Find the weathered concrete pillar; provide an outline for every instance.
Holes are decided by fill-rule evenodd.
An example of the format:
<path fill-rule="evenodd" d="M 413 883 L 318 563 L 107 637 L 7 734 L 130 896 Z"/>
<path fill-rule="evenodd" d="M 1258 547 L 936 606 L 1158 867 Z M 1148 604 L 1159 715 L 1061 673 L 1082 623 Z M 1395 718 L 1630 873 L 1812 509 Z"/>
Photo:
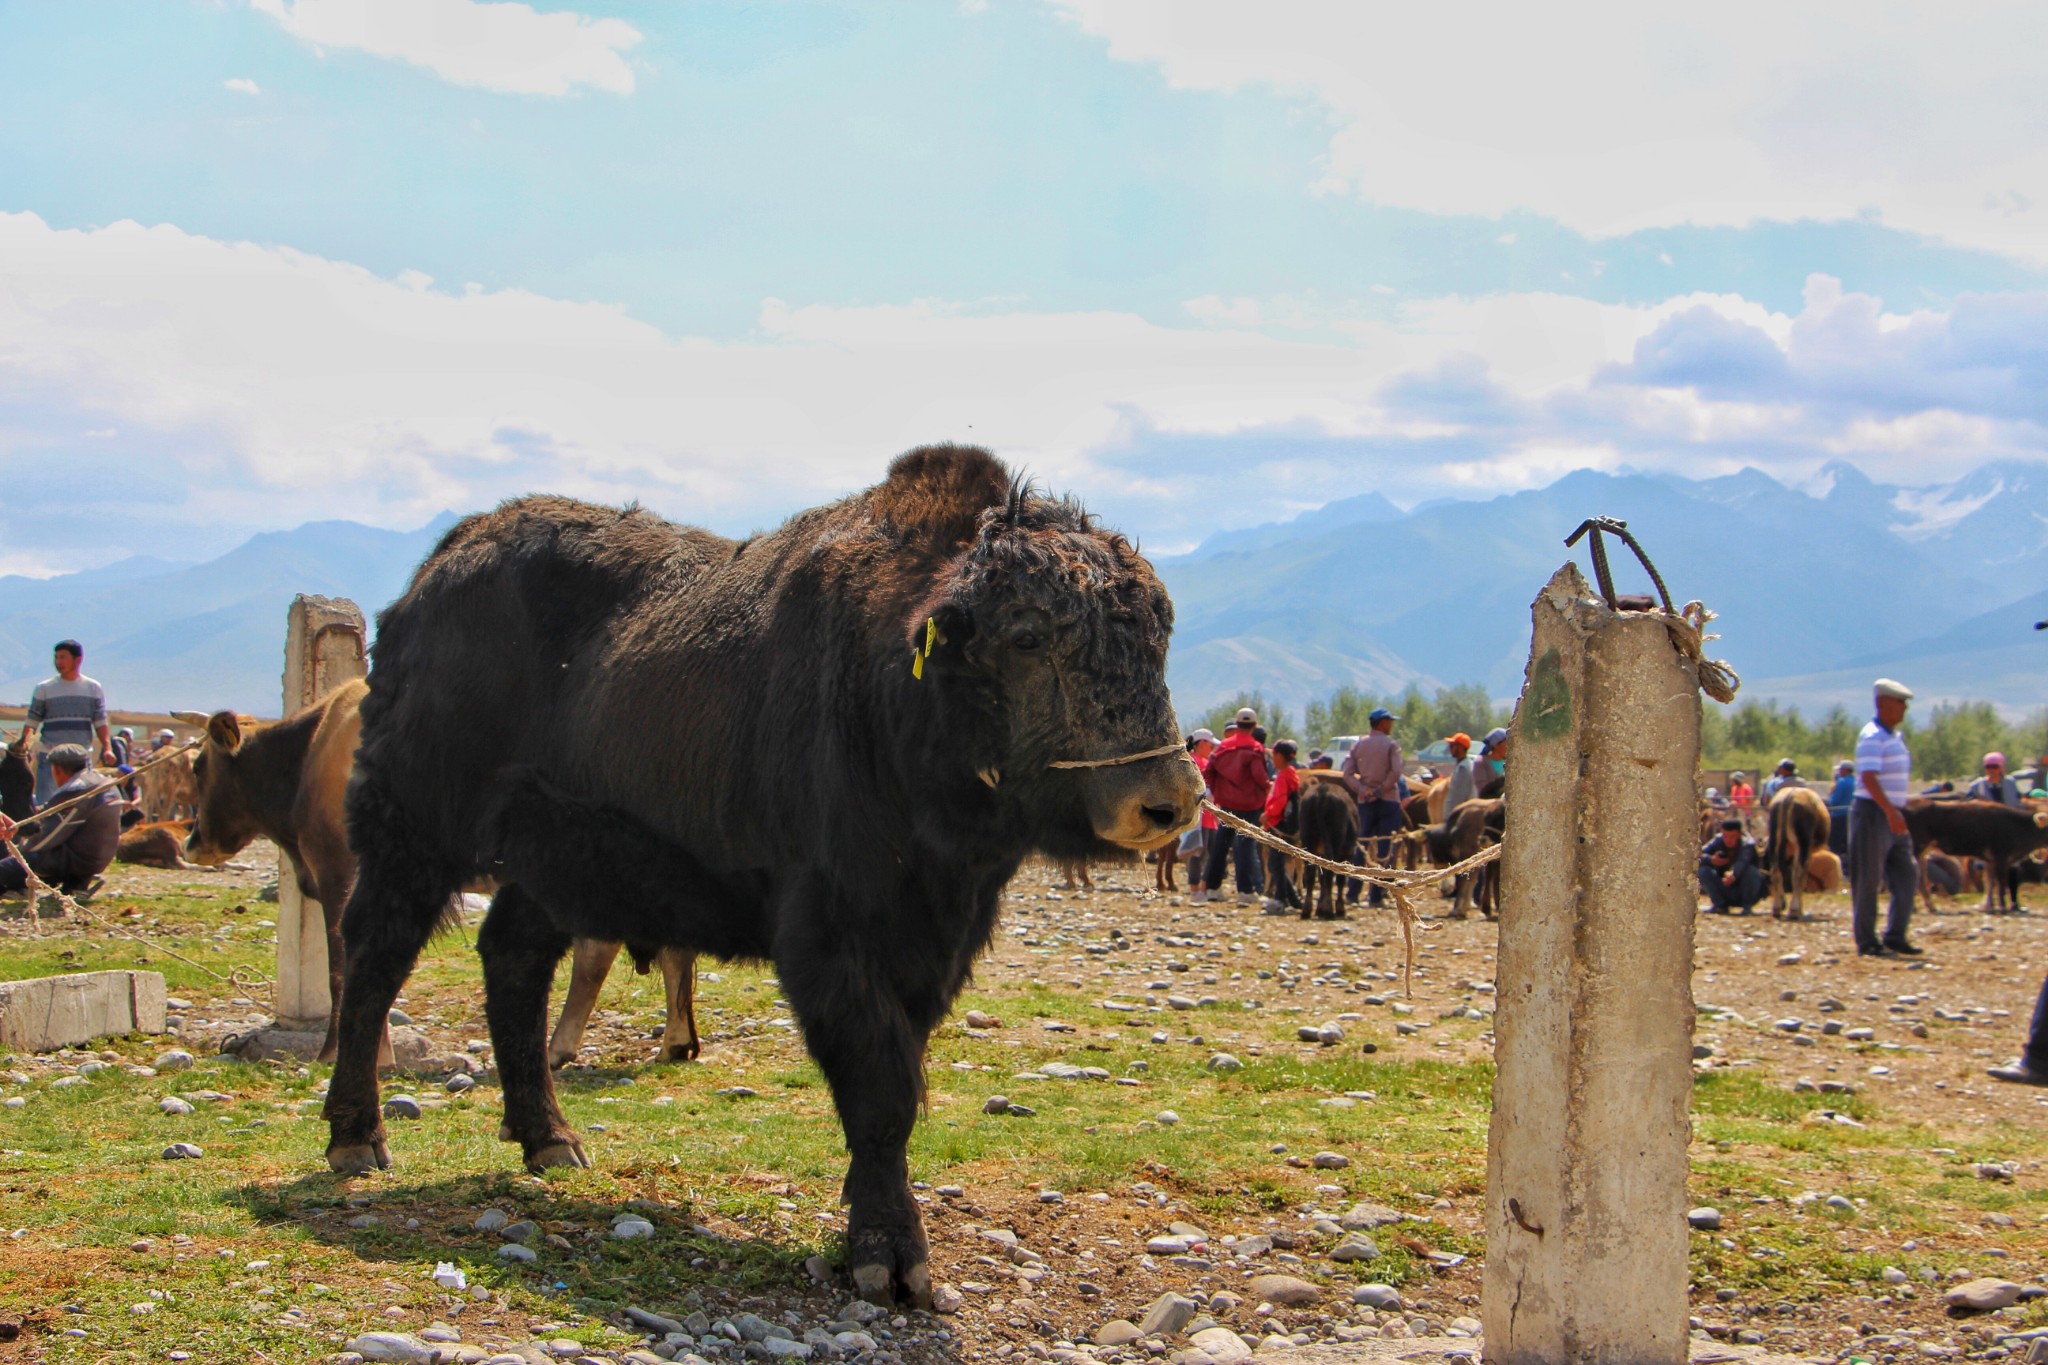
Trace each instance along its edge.
<path fill-rule="evenodd" d="M 290 716 L 342 683 L 367 674 L 366 628 L 362 610 L 346 599 L 298 595 L 289 608 L 283 684 L 283 715 Z M 279 868 L 277 999 L 275 1005 L 279 1029 L 324 1031 L 331 1008 L 323 908 L 303 898 L 287 865 Z"/>
<path fill-rule="evenodd" d="M 1659 618 L 1608 609 L 1571 563 L 1535 599 L 1531 663 L 1512 729 L 1507 835 L 1503 854 L 1494 1099 L 1488 1163 L 1483 1357 L 1493 1365 L 1683 1365 L 1688 1353 L 1686 1182 L 1691 1067 L 1695 804 L 1701 709 L 1696 667 L 1679 656 Z"/>

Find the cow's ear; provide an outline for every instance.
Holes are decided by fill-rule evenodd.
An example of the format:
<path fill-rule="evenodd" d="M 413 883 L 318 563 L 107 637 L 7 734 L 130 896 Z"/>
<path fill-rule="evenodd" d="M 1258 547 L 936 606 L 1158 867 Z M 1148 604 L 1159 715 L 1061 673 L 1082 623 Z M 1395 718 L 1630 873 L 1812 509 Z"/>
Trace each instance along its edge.
<path fill-rule="evenodd" d="M 208 739 L 226 752 L 232 753 L 239 749 L 242 739 L 239 717 L 233 711 L 220 711 L 211 716 L 207 722 L 206 731 Z"/>

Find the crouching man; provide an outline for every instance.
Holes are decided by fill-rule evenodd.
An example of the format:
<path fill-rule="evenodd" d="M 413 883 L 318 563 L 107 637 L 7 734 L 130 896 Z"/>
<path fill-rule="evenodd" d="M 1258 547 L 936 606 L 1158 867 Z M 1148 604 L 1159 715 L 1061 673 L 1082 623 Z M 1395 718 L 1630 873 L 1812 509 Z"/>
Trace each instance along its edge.
<path fill-rule="evenodd" d="M 1698 875 L 1701 891 L 1710 900 L 1710 913 L 1728 913 L 1732 908 L 1748 914 L 1764 893 L 1765 885 L 1756 845 L 1747 835 L 1742 820 L 1730 818 L 1722 821 L 1720 830 L 1701 850 Z"/>
<path fill-rule="evenodd" d="M 89 767 L 89 755 L 82 745 L 66 744 L 53 747 L 48 756 L 57 786 L 48 805 L 53 807 L 78 797 L 88 798 L 52 814 L 18 822 L 0 815 L 0 835 L 16 840 L 17 827 L 25 831 L 17 842 L 29 866 L 25 868 L 12 857 L 0 859 L 0 893 L 25 889 L 30 869 L 41 880 L 69 894 L 89 889 L 114 858 L 120 834 L 120 818 L 125 805 L 112 778 Z"/>

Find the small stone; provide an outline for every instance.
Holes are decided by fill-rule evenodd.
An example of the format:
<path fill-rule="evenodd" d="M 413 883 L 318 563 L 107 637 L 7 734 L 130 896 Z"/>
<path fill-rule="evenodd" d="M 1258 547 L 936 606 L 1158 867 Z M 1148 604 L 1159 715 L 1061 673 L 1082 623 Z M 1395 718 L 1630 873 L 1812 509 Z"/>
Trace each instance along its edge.
<path fill-rule="evenodd" d="M 521 1220 L 506 1224 L 499 1229 L 500 1235 L 505 1241 L 523 1243 L 538 1235 L 539 1229 L 537 1224 L 529 1220 Z"/>
<path fill-rule="evenodd" d="M 402 1027 L 410 1027 L 414 1022 L 410 1016 L 396 1007 L 389 1009 L 387 1018 L 390 1025 Z"/>
<path fill-rule="evenodd" d="M 1061 1191 L 1048 1189 L 1039 1191 L 1038 1199 L 1041 1204 L 1058 1204 L 1063 1202 L 1064 1197 Z"/>
<path fill-rule="evenodd" d="M 964 1017 L 963 1021 L 966 1027 L 976 1029 L 993 1029 L 1003 1027 L 999 1018 L 979 1010 L 969 1010 Z"/>
<path fill-rule="evenodd" d="M 196 1144 L 187 1142 L 173 1143 L 163 1150 L 162 1157 L 167 1160 L 188 1159 L 198 1159 L 204 1156 L 203 1148 Z"/>
<path fill-rule="evenodd" d="M 1140 1319 L 1139 1328 L 1141 1336 L 1169 1336 L 1177 1334 L 1192 1320 L 1201 1307 L 1196 1301 L 1180 1294 L 1170 1292 L 1160 1296 L 1149 1305 Z"/>
<path fill-rule="evenodd" d="M 1191 1346 L 1209 1359 L 1215 1365 L 1239 1365 L 1251 1359 L 1253 1352 L 1238 1335 L 1226 1327 L 1214 1326 L 1193 1334 L 1190 1339 Z"/>
<path fill-rule="evenodd" d="M 345 1349 L 370 1362 L 398 1362 L 402 1365 L 432 1365 L 438 1358 L 438 1348 L 419 1338 L 407 1333 L 371 1332 L 356 1337 L 346 1343 Z"/>
<path fill-rule="evenodd" d="M 1944 1293 L 1943 1298 L 1949 1307 L 1978 1312 L 1990 1312 L 2018 1303 L 2025 1291 L 2022 1286 L 2008 1281 L 1985 1278 L 1972 1280 L 1955 1286 Z"/>
<path fill-rule="evenodd" d="M 1293 1276 L 1273 1274 L 1254 1277 L 1247 1286 L 1250 1295 L 1257 1300 L 1281 1306 L 1292 1306 L 1312 1302 L 1319 1298 L 1321 1291 L 1316 1285 Z"/>
<path fill-rule="evenodd" d="M 815 1349 L 811 1344 L 786 1338 L 768 1338 L 758 1344 L 771 1356 L 799 1359 L 807 1359 L 813 1355 Z"/>
<path fill-rule="evenodd" d="M 937 1314 L 957 1314 L 964 1305 L 964 1297 L 959 1290 L 950 1285 L 940 1285 L 933 1292 L 933 1309 Z"/>
<path fill-rule="evenodd" d="M 154 1068 L 159 1072 L 177 1071 L 191 1068 L 195 1061 L 193 1054 L 181 1049 L 173 1049 L 160 1054 L 153 1063 Z"/>
<path fill-rule="evenodd" d="M 1896 1286 L 1905 1284 L 1909 1282 L 1909 1277 L 1903 1270 L 1893 1266 L 1885 1266 L 1881 1272 L 1881 1277 L 1885 1283 Z"/>
<path fill-rule="evenodd" d="M 1216 1052 L 1208 1058 L 1206 1065 L 1209 1070 L 1219 1072 L 1234 1072 L 1242 1069 L 1243 1064 L 1237 1057 L 1225 1052 Z"/>
<path fill-rule="evenodd" d="M 1855 1206 L 1852 1200 L 1844 1196 L 1837 1194 L 1828 1197 L 1824 1203 L 1824 1207 L 1837 1211 L 1855 1212 Z"/>
<path fill-rule="evenodd" d="M 1138 1326 L 1124 1319 L 1116 1319 L 1106 1323 L 1096 1330 L 1093 1338 L 1096 1344 L 1107 1347 L 1122 1346 L 1141 1339 L 1145 1335 Z"/>
<path fill-rule="evenodd" d="M 1333 1262 L 1346 1263 L 1373 1260 L 1380 1256 L 1380 1250 L 1374 1242 L 1362 1235 L 1352 1234 L 1331 1251 L 1330 1258 Z"/>
<path fill-rule="evenodd" d="M 640 1218 L 627 1218 L 619 1221 L 612 1226 L 612 1236 L 617 1239 L 628 1240 L 653 1237 L 656 1229 L 652 1223 Z"/>
<path fill-rule="evenodd" d="M 985 1100 L 981 1110 L 986 1114 L 999 1115 L 1007 1113 L 1011 1107 L 1010 1102 L 1006 1096 L 998 1094 L 990 1096 Z"/>
<path fill-rule="evenodd" d="M 1325 1151 L 1316 1154 L 1312 1159 L 1311 1165 L 1317 1169 L 1338 1170 L 1347 1168 L 1350 1164 L 1350 1159 L 1342 1154 Z"/>
<path fill-rule="evenodd" d="M 459 1343 L 461 1339 L 459 1332 L 451 1326 L 442 1322 L 435 1322 L 418 1334 L 422 1341 L 438 1343 Z"/>
<path fill-rule="evenodd" d="M 1405 1215 L 1389 1207 L 1368 1203 L 1359 1203 L 1354 1205 L 1338 1219 L 1340 1226 L 1347 1231 L 1369 1231 L 1403 1222 Z"/>
<path fill-rule="evenodd" d="M 383 1105 L 384 1116 L 406 1119 L 417 1119 L 422 1116 L 423 1110 L 418 1100 L 411 1095 L 399 1094 L 387 1099 Z"/>
<path fill-rule="evenodd" d="M 474 1229 L 482 1231 L 495 1231 L 504 1227 L 511 1221 L 508 1215 L 502 1210 L 495 1208 L 488 1208 L 478 1215 L 473 1224 Z"/>
<path fill-rule="evenodd" d="M 519 1243 L 505 1243 L 496 1250 L 497 1259 L 507 1261 L 534 1262 L 537 1258 L 537 1254 L 531 1248 Z"/>
<path fill-rule="evenodd" d="M 1718 1209 L 1706 1206 L 1702 1206 L 1688 1211 L 1687 1222 L 1693 1229 L 1705 1231 L 1719 1230 L 1722 1225 L 1722 1215 Z"/>
<path fill-rule="evenodd" d="M 1404 1306 L 1401 1294 L 1391 1286 L 1377 1283 L 1361 1286 L 1353 1291 L 1353 1303 L 1381 1311 L 1397 1311 Z"/>
<path fill-rule="evenodd" d="M 184 1099 L 176 1096 L 169 1096 L 159 1100 L 158 1107 L 163 1114 L 178 1116 L 186 1116 L 195 1112 L 195 1107 Z"/>
<path fill-rule="evenodd" d="M 1176 1111 L 1170 1110 L 1162 1110 L 1155 1117 L 1155 1121 L 1163 1126 L 1175 1126 L 1182 1120 Z"/>
<path fill-rule="evenodd" d="M 628 1320 L 649 1333 L 657 1335 L 682 1334 L 694 1335 L 688 1331 L 683 1323 L 652 1311 L 630 1306 L 622 1310 Z"/>
<path fill-rule="evenodd" d="M 453 1094 L 460 1094 L 474 1089 L 476 1085 L 475 1079 L 466 1073 L 459 1073 L 450 1077 L 444 1084 L 444 1091 Z"/>

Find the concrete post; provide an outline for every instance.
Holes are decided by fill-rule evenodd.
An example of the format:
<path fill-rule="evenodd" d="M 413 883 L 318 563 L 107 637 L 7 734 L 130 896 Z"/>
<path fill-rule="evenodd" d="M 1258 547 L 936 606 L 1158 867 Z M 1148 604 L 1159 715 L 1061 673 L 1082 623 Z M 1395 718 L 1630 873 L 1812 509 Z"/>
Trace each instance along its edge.
<path fill-rule="evenodd" d="M 1566 564 L 1535 600 L 1531 663 L 1512 729 L 1507 835 L 1503 852 L 1494 1099 L 1489 1139 L 1483 1357 L 1492 1365 L 1684 1365 L 1688 1351 L 1686 1183 L 1691 1067 L 1695 801 L 1700 724 L 1698 669 L 1679 655 L 1658 617 L 1607 609 L 1573 564 Z"/>
<path fill-rule="evenodd" d="M 283 682 L 283 715 L 290 716 L 342 683 L 367 674 L 366 629 L 362 610 L 346 599 L 298 595 L 289 608 Z M 275 1004 L 278 1028 L 286 1030 L 324 1031 L 331 1008 L 323 908 L 317 903 L 303 898 L 288 866 L 279 866 L 277 998 Z"/>

